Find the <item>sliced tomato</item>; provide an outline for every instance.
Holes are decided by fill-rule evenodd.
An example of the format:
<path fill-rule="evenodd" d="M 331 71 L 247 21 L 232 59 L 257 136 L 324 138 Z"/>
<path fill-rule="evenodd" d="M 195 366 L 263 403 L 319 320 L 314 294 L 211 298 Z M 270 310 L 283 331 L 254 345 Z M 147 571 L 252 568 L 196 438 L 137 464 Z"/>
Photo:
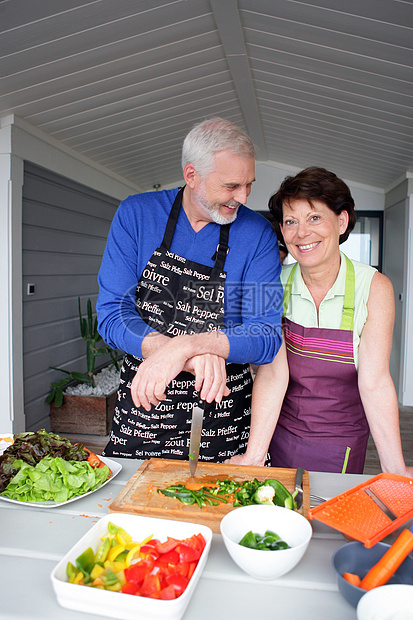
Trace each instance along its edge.
<path fill-rule="evenodd" d="M 124 569 L 124 573 L 126 581 L 135 583 L 139 585 L 143 582 L 145 578 L 152 570 L 154 566 L 154 561 L 151 557 L 150 559 L 143 560 Z"/>
<path fill-rule="evenodd" d="M 158 560 L 159 560 L 160 563 L 166 564 L 170 564 L 174 565 L 179 563 L 180 561 L 180 555 L 177 551 L 176 549 L 172 549 L 172 550 L 159 556 Z"/>
<path fill-rule="evenodd" d="M 145 578 L 141 587 L 139 591 L 139 595 L 142 596 L 150 597 L 155 594 L 158 594 L 161 590 L 159 577 L 157 575 L 153 575 L 149 574 Z"/>
<path fill-rule="evenodd" d="M 139 589 L 139 585 L 138 584 L 134 582 L 128 581 L 122 587 L 122 591 L 123 593 L 132 594 L 132 595 L 136 594 Z"/>
<path fill-rule="evenodd" d="M 170 600 L 175 599 L 178 595 L 173 585 L 170 585 L 160 590 L 157 598 L 164 600 Z"/>
<path fill-rule="evenodd" d="M 188 578 L 184 577 L 183 575 L 175 574 L 171 574 L 164 579 L 169 586 L 173 586 L 175 588 L 176 596 L 180 596 L 186 588 L 189 582 Z"/>
<path fill-rule="evenodd" d="M 158 543 L 156 546 L 156 550 L 157 550 L 159 554 L 163 554 L 175 549 L 175 547 L 179 545 L 180 541 L 171 537 L 168 537 L 166 541 L 162 543 Z"/>
<path fill-rule="evenodd" d="M 181 543 L 179 546 L 179 558 L 181 562 L 193 562 L 199 560 L 201 553 L 196 548 L 185 543 Z"/>

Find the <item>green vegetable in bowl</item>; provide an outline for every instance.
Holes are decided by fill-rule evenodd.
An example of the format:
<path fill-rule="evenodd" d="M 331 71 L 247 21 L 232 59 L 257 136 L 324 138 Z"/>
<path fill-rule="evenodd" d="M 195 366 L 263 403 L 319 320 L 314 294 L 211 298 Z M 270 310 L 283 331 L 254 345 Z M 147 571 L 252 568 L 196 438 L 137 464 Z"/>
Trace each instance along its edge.
<path fill-rule="evenodd" d="M 257 534 L 250 531 L 246 533 L 239 543 L 241 545 L 250 548 L 258 550 L 270 550 L 270 551 L 287 549 L 291 547 L 286 542 L 281 540 L 279 536 L 274 532 L 270 530 L 267 530 L 264 535 Z"/>

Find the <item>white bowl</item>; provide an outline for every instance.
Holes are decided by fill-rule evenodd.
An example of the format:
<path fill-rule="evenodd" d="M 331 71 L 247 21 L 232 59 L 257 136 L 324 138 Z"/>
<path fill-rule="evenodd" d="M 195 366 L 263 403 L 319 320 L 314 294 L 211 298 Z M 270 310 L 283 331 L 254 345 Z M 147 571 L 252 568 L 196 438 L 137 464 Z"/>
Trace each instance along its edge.
<path fill-rule="evenodd" d="M 391 585 L 386 585 L 372 589 L 362 596 L 357 606 L 357 620 L 413 620 L 413 585 L 399 584 L 393 584 Z"/>
<path fill-rule="evenodd" d="M 166 618 L 170 620 L 177 620 L 182 617 L 188 604 L 205 565 L 211 544 L 212 532 L 210 528 L 199 524 L 118 513 L 111 513 L 100 519 L 78 542 L 64 557 L 51 573 L 51 579 L 59 604 L 70 609 L 126 620 L 135 620 L 140 617 L 149 620 Z M 75 563 L 76 558 L 90 546 L 96 552 L 101 542 L 101 537 L 107 533 L 109 521 L 125 529 L 132 537 L 134 541 L 143 540 L 150 535 L 163 541 L 169 536 L 178 539 L 188 538 L 194 534 L 201 533 L 206 541 L 206 545 L 187 587 L 180 597 L 173 600 L 159 600 L 89 587 L 82 585 L 72 584 L 67 581 L 66 568 L 68 562 Z"/>
<path fill-rule="evenodd" d="M 309 544 L 312 534 L 312 528 L 307 519 L 297 512 L 282 507 L 266 505 L 252 505 L 235 509 L 224 516 L 220 526 L 225 545 L 234 562 L 249 575 L 257 579 L 266 580 L 277 579 L 294 568 L 302 558 Z M 248 531 L 263 535 L 266 530 L 272 530 L 290 545 L 290 549 L 274 551 L 258 550 L 245 547 L 238 543 Z"/>

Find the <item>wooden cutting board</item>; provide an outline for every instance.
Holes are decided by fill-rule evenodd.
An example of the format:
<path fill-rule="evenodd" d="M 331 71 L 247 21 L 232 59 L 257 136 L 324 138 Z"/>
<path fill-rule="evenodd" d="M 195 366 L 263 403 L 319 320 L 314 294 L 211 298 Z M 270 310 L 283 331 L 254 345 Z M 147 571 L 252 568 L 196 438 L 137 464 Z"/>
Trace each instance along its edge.
<path fill-rule="evenodd" d="M 108 508 L 108 512 L 123 512 L 161 518 L 199 523 L 210 527 L 213 532 L 220 533 L 220 522 L 223 516 L 234 508 L 231 503 L 208 506 L 200 509 L 197 504 L 191 505 L 186 505 L 174 498 L 170 498 L 158 493 L 158 489 L 177 484 L 216 482 L 218 478 L 222 480 L 226 478 L 240 482 L 256 478 L 260 481 L 270 478 L 276 479 L 283 483 L 290 492 L 294 491 L 295 469 L 229 465 L 221 463 L 213 463 L 199 462 L 195 478 L 190 477 L 188 461 L 151 458 L 142 464 Z M 306 470 L 303 477 L 303 486 L 304 494 L 303 505 L 299 512 L 307 518 L 310 506 L 309 475 Z"/>

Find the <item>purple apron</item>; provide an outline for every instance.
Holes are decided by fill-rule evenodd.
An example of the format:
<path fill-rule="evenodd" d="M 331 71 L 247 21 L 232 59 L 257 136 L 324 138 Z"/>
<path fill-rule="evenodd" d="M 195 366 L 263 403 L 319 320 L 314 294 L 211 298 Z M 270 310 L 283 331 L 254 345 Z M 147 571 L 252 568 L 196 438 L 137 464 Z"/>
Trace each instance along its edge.
<path fill-rule="evenodd" d="M 353 325 L 355 280 L 353 263 L 345 256 L 347 267 L 343 316 L 340 329 L 316 328 L 306 328 L 284 317 L 283 322 L 290 376 L 289 383 L 277 426 L 270 445 L 271 466 L 294 468 L 301 466 L 307 470 L 346 473 L 363 473 L 366 450 L 369 436 L 369 428 L 358 389 L 358 377 L 353 355 Z M 284 294 L 284 315 L 288 307 L 296 264 L 290 274 Z"/>
<path fill-rule="evenodd" d="M 155 250 L 143 271 L 136 290 L 136 310 L 149 326 L 161 333 L 172 336 L 218 330 L 224 327 L 224 288 L 226 273 L 223 269 L 228 250 L 229 225 L 221 226 L 218 246 L 213 257 L 214 266 L 210 267 L 189 260 L 169 251 L 181 206 L 183 188 L 177 194 L 171 210 L 161 246 Z M 127 353 L 121 371 L 120 382 L 109 441 L 103 452 L 106 456 L 149 458 L 187 459 L 192 410 L 198 399 L 194 389 L 195 379 L 191 373 L 182 372 L 166 387 L 166 399 L 151 408 L 150 413 L 141 407 L 136 408 L 132 400 L 130 388 L 135 374 L 143 360 Z M 226 363 L 227 385 L 232 392 L 219 403 L 206 404 L 199 460 L 222 461 L 240 452 L 244 452 L 248 441 L 251 409 L 252 379 L 249 364 Z"/>

